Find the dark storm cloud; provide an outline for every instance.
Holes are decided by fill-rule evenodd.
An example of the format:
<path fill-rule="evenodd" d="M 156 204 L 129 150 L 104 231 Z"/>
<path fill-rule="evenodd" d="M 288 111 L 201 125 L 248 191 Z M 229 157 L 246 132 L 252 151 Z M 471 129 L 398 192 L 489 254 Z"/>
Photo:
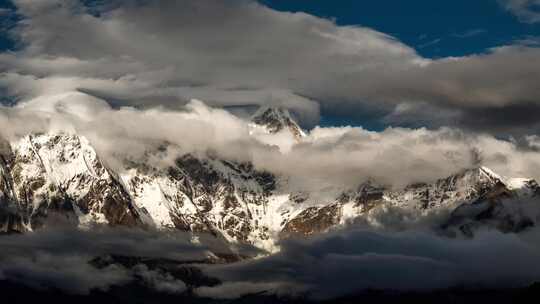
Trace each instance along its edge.
<path fill-rule="evenodd" d="M 412 68 L 403 73 L 380 78 L 375 77 L 367 86 L 365 91 L 371 99 L 378 98 L 398 105 L 385 118 L 388 123 L 417 123 L 421 121 L 430 126 L 450 125 L 470 128 L 474 130 L 491 132 L 501 135 L 516 133 L 538 132 L 536 128 L 523 129 L 524 125 L 534 121 L 534 115 L 538 113 L 538 106 L 540 99 L 540 90 L 536 83 L 540 76 L 540 49 L 517 45 L 493 49 L 487 54 L 456 58 L 440 59 L 425 66 Z"/>
<path fill-rule="evenodd" d="M 507 106 L 503 108 L 488 108 L 472 109 L 469 111 L 461 118 L 464 125 L 470 128 L 478 130 L 492 130 L 499 134 L 507 134 L 510 130 L 510 134 L 515 133 L 519 134 L 536 133 L 540 132 L 540 122 L 538 118 L 540 115 L 540 104 L 530 103 L 524 103 L 522 104 L 516 104 Z"/>
<path fill-rule="evenodd" d="M 536 242 L 538 236 L 535 231 L 523 239 L 515 235 L 505 235 L 495 232 L 484 232 L 473 240 L 446 239 L 428 233 L 404 232 L 391 234 L 352 229 L 334 233 L 310 240 L 291 240 L 283 242 L 281 253 L 262 259 L 237 264 L 207 268 L 206 272 L 223 279 L 225 283 L 214 287 L 203 287 L 198 290 L 199 295 L 220 298 L 237 297 L 241 294 L 262 292 L 280 294 L 306 294 L 315 299 L 332 298 L 356 293 L 370 289 L 379 289 L 399 291 L 444 289 L 459 286 L 473 286 L 486 288 L 497 287 L 515 287 L 526 286 L 540 278 L 540 267 L 537 262 L 540 257 L 540 251 Z"/>
<path fill-rule="evenodd" d="M 540 235 L 538 229 L 531 229 L 519 235 L 487 231 L 477 233 L 474 239 L 450 239 L 424 231 L 381 232 L 351 227 L 311 239 L 290 239 L 282 242 L 280 253 L 228 265 L 198 264 L 208 276 L 219 279 L 221 283 L 213 287 L 202 287 L 195 290 L 195 295 L 214 298 L 237 298 L 247 294 L 307 295 L 316 299 L 333 298 L 372 289 L 390 289 L 396 291 L 423 291 L 463 286 L 474 286 L 478 288 L 507 288 L 527 286 L 540 278 L 540 267 L 537 262 L 540 257 L 538 242 Z M 0 240 L 0 279 L 13 281 L 37 288 L 54 288 L 70 293 L 85 294 L 94 289 L 106 290 L 112 286 L 129 284 L 136 278 L 160 292 L 181 293 L 186 290 L 186 284 L 167 273 L 141 264 L 129 267 L 114 263 L 99 268 L 89 262 L 98 257 L 114 255 L 185 261 L 203 260 L 213 253 L 229 253 L 230 249 L 210 236 L 199 238 L 200 243 L 191 243 L 189 234 L 109 229 L 86 231 L 78 231 L 67 229 L 44 230 L 24 235 L 3 236 Z M 240 253 L 257 253 L 248 248 L 238 248 Z"/>
<path fill-rule="evenodd" d="M 463 110 L 453 107 L 434 107 L 427 103 L 405 104 L 399 106 L 383 120 L 391 124 L 403 124 L 413 127 L 418 127 L 429 125 L 433 127 L 437 127 L 449 125 L 456 125 L 471 131 L 482 132 L 488 132 L 500 137 L 515 137 L 515 139 L 521 139 L 523 134 L 537 134 L 540 130 L 540 126 L 538 118 L 540 114 L 540 104 L 529 102 L 522 102 L 524 103 L 513 104 L 505 106 L 483 107 L 477 107 Z"/>
<path fill-rule="evenodd" d="M 110 255 L 162 259 L 167 259 L 180 262 L 185 261 L 203 261 L 214 254 L 231 254 L 231 247 L 212 236 L 201 235 L 197 244 L 191 242 L 191 235 L 183 232 L 158 232 L 124 228 L 109 229 L 102 227 L 95 227 L 90 231 L 82 231 L 64 227 L 65 228 L 46 229 L 23 235 L 10 235 L 0 237 L 0 279 L 18 282 L 37 288 L 52 288 L 71 293 L 85 294 L 94 289 L 106 290 L 114 285 L 124 285 L 139 277 L 149 286 L 161 292 L 180 293 L 186 289 L 185 284 L 165 273 L 150 269 L 142 264 L 129 268 L 115 263 L 102 267 L 96 267 L 90 262 L 98 257 L 103 258 Z M 237 252 L 251 254 L 256 253 L 246 246 L 236 248 Z"/>

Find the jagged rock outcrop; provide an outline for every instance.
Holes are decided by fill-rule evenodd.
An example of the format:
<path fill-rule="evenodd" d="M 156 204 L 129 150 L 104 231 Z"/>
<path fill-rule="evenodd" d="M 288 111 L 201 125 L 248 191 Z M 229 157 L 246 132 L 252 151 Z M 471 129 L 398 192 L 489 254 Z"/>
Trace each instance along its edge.
<path fill-rule="evenodd" d="M 288 109 L 276 107 L 262 107 L 252 116 L 251 120 L 254 122 L 255 126 L 264 128 L 268 133 L 274 134 L 283 131 L 287 131 L 291 133 L 296 139 L 300 139 L 306 136 L 305 132 L 304 132 L 292 117 Z"/>
<path fill-rule="evenodd" d="M 320 208 L 314 207 L 310 207 L 304 210 L 285 224 L 280 235 L 282 237 L 294 236 L 296 235 L 309 236 L 326 231 L 339 224 L 342 216 L 342 205 L 336 202 Z"/>

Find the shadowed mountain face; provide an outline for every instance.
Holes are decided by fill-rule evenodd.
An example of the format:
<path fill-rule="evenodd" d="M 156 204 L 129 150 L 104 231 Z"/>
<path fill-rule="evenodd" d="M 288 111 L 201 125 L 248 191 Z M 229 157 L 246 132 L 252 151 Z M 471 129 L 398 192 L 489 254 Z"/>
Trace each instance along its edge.
<path fill-rule="evenodd" d="M 292 117 L 289 110 L 283 108 L 269 107 L 262 107 L 253 115 L 252 120 L 256 125 L 265 128 L 270 133 L 276 133 L 284 131 L 289 132 L 297 139 L 299 139 L 306 136 L 305 132 L 303 131 Z"/>
<path fill-rule="evenodd" d="M 446 214 L 441 222 L 433 224 L 434 228 L 443 230 L 451 235 L 462 234 L 472 236 L 477 228 L 485 226 L 493 227 L 505 232 L 518 232 L 535 225 L 538 220 L 537 207 L 540 201 L 540 188 L 535 180 L 502 177 L 484 167 L 470 169 L 429 184 L 417 184 L 394 190 L 368 181 L 354 189 L 340 190 L 333 198 L 322 200 L 309 193 L 288 191 L 287 178 L 268 172 L 258 170 L 248 163 L 238 163 L 210 156 L 182 155 L 169 167 L 153 167 L 148 163 L 128 162 L 124 170 L 116 172 L 106 166 L 87 139 L 75 134 L 30 134 L 14 142 L 4 142 L 0 159 L 0 228 L 4 233 L 33 231 L 47 225 L 54 226 L 58 221 L 84 228 L 97 224 L 116 226 L 150 227 L 162 230 L 177 230 L 211 234 L 228 242 L 246 243 L 270 251 L 278 250 L 277 244 L 280 239 L 292 236 L 309 236 L 339 228 L 351 223 L 365 222 L 377 225 L 378 215 L 388 208 L 413 212 L 422 218 L 434 214 Z M 299 137 L 304 135 L 286 110 L 267 108 L 255 115 L 254 122 L 271 133 L 287 129 Z"/>

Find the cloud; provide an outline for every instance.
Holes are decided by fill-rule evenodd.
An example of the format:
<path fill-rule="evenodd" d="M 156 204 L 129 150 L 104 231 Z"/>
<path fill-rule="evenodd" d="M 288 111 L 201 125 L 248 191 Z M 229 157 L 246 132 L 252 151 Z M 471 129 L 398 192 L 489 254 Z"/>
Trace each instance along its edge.
<path fill-rule="evenodd" d="M 424 43 L 418 46 L 419 49 L 421 49 L 432 46 L 438 44 L 442 41 L 442 38 L 438 38 Z"/>
<path fill-rule="evenodd" d="M 538 48 L 517 45 L 497 48 L 487 54 L 437 60 L 426 66 L 409 70 L 406 78 L 399 74 L 379 79 L 375 77 L 371 82 L 367 83 L 369 95 L 385 100 L 394 100 L 397 104 L 390 115 L 404 123 L 409 122 L 413 124 L 419 120 L 430 126 L 451 125 L 504 136 L 511 134 L 519 135 L 538 132 L 538 126 L 532 116 L 538 114 L 538 101 L 540 97 L 537 87 L 533 83 L 537 76 L 540 52 Z M 396 120 L 389 120 L 390 125 Z M 430 115 L 437 113 L 430 119 Z"/>
<path fill-rule="evenodd" d="M 470 29 L 470 30 L 460 33 L 454 33 L 452 36 L 459 38 L 469 38 L 484 34 L 485 33 L 488 31 L 484 29 Z"/>
<path fill-rule="evenodd" d="M 520 21 L 528 23 L 535 23 L 540 22 L 540 1 L 536 0 L 498 0 L 504 7 L 506 9 L 518 17 Z"/>
<path fill-rule="evenodd" d="M 505 235 L 495 232 L 484 232 L 472 241 L 442 238 L 431 234 L 415 232 L 404 232 L 391 234 L 354 229 L 334 233 L 309 240 L 290 240 L 283 242 L 281 253 L 257 260 L 242 262 L 236 264 L 205 268 L 205 272 L 224 281 L 223 285 L 201 288 L 198 294 L 220 298 L 243 295 L 258 292 L 282 294 L 288 291 L 297 296 L 307 295 L 315 299 L 326 299 L 349 295 L 368 290 L 419 291 L 443 289 L 461 286 L 475 286 L 479 288 L 506 288 L 527 286 L 540 278 L 540 269 L 536 262 L 540 255 L 537 243 L 531 239 L 523 239 L 515 235 Z M 537 234 L 531 233 L 532 239 L 536 238 Z"/>
<path fill-rule="evenodd" d="M 88 232 L 67 227 L 55 226 L 23 235 L 8 235 L 0 237 L 0 246 L 4 248 L 0 254 L 0 280 L 9 280 L 40 289 L 54 289 L 73 294 L 87 294 L 93 290 L 107 290 L 112 286 L 124 285 L 138 280 L 158 292 L 173 293 L 182 293 L 187 289 L 185 283 L 161 268 L 149 268 L 142 260 L 165 260 L 179 262 L 207 261 L 216 255 L 229 254 L 235 251 L 248 254 L 240 247 L 233 249 L 234 245 L 226 244 L 212 236 L 201 234 L 197 244 L 191 242 L 191 234 L 182 232 L 168 232 L 144 231 L 135 229 L 96 227 Z M 96 258 L 105 259 L 111 256 L 119 256 L 140 258 L 141 262 L 136 262 L 131 266 L 113 261 L 97 267 L 94 262 Z"/>
<path fill-rule="evenodd" d="M 134 267 L 135 275 L 142 277 L 143 280 L 154 289 L 159 292 L 165 293 L 176 294 L 181 294 L 187 290 L 186 284 L 182 281 L 174 278 L 171 274 L 163 272 L 159 270 L 151 270 L 145 265 L 140 264 Z"/>
<path fill-rule="evenodd" d="M 88 294 L 94 290 L 106 291 L 115 286 L 124 286 L 136 282 L 161 293 L 182 294 L 188 290 L 198 297 L 222 299 L 236 299 L 248 294 L 307 297 L 313 299 L 327 299 L 359 293 L 367 290 L 380 289 L 396 291 L 429 291 L 460 286 L 473 286 L 477 288 L 517 288 L 527 286 L 540 279 L 540 267 L 537 262 L 540 255 L 539 239 L 540 231 L 535 228 L 520 234 L 505 234 L 495 231 L 481 231 L 472 239 L 451 239 L 424 231 L 405 230 L 400 232 L 381 232 L 353 226 L 309 239 L 289 239 L 281 242 L 281 252 L 271 255 L 229 264 L 193 263 L 207 259 L 214 253 L 230 253 L 230 248 L 211 236 L 201 235 L 200 243 L 192 243 L 190 234 L 178 232 L 170 233 L 98 227 L 89 231 L 79 231 L 66 228 L 41 230 L 23 235 L 12 235 L 0 237 L 0 244 L 4 249 L 0 254 L 0 279 L 19 283 L 38 289 L 54 289 L 73 294 Z M 212 279 L 214 283 L 198 285 L 181 281 L 175 267 L 160 266 L 159 261 L 188 262 L 187 266 L 201 269 L 203 277 Z M 114 260 L 114 256 L 132 257 L 128 264 Z M 95 263 L 97 257 L 102 263 Z"/>
<path fill-rule="evenodd" d="M 289 296 L 302 293 L 306 290 L 305 286 L 292 284 L 289 282 L 284 283 L 280 282 L 274 282 L 266 283 L 243 281 L 245 282 L 225 282 L 219 285 L 210 287 L 208 286 L 203 286 L 196 289 L 195 294 L 199 297 L 217 299 L 237 299 L 247 295 L 268 295 Z"/>
<path fill-rule="evenodd" d="M 19 283 L 38 289 L 53 289 L 72 294 L 88 294 L 94 290 L 106 291 L 115 286 L 123 286 L 137 282 L 160 293 L 183 294 L 188 290 L 198 297 L 225 299 L 236 299 L 248 294 L 307 297 L 313 299 L 329 299 L 375 289 L 402 291 L 429 291 L 460 286 L 473 286 L 477 288 L 517 288 L 527 286 L 540 278 L 540 267 L 537 262 L 540 255 L 539 239 L 540 232 L 536 227 L 520 234 L 503 234 L 494 230 L 478 232 L 473 239 L 451 239 L 436 235 L 426 230 L 409 230 L 385 232 L 351 226 L 344 229 L 309 239 L 289 239 L 282 241 L 280 253 L 229 264 L 193 263 L 210 259 L 217 254 L 230 254 L 232 244 L 226 245 L 210 235 L 201 235 L 198 243 L 192 243 L 190 234 L 179 232 L 162 232 L 100 227 L 87 231 L 80 231 L 69 228 L 48 228 L 23 235 L 11 235 L 0 237 L 0 279 Z M 204 278 L 211 278 L 214 283 L 201 285 L 185 282 L 175 269 L 165 264 L 188 262 L 187 266 L 201 269 Z M 129 263 L 122 263 L 113 256 L 132 257 Z M 236 252 L 247 253 L 249 248 L 238 247 Z M 161 267 L 159 261 L 165 262 Z"/>
<path fill-rule="evenodd" d="M 195 287 L 193 294 L 200 297 L 223 299 L 236 299 L 248 294 L 307 297 L 313 299 L 327 299 L 359 293 L 367 290 L 378 289 L 397 291 L 429 291 L 460 286 L 474 286 L 478 288 L 517 288 L 527 286 L 540 278 L 540 268 L 537 263 L 540 253 L 538 244 L 539 230 L 533 229 L 520 234 L 505 234 L 495 231 L 481 231 L 472 239 L 450 239 L 429 233 L 409 230 L 391 233 L 361 229 L 353 227 L 308 239 L 289 239 L 281 243 L 281 251 L 275 254 L 229 264 L 188 264 L 202 270 L 204 276 L 214 280 L 212 284 Z M 3 236 L 0 240 L 3 250 L 0 254 L 0 279 L 19 283 L 40 289 L 54 289 L 73 294 L 87 294 L 93 290 L 106 291 L 113 286 L 124 286 L 136 281 L 160 293 L 181 294 L 191 289 L 176 275 L 175 268 L 154 267 L 142 261 L 186 261 L 203 260 L 211 256 L 209 252 L 219 252 L 222 247 L 210 236 L 201 238 L 202 243 L 191 244 L 189 234 L 99 228 L 91 231 L 77 231 L 69 229 L 46 229 L 24 235 Z M 143 258 L 138 262 L 122 263 L 108 258 L 112 256 Z M 96 258 L 110 262 L 97 266 Z"/>
<path fill-rule="evenodd" d="M 175 110 L 163 108 L 137 109 L 132 107 L 112 108 L 103 100 L 78 91 L 48 96 L 41 96 L 13 107 L 0 108 L 0 124 L 2 137 L 12 142 L 32 132 L 60 132 L 75 133 L 88 139 L 102 160 L 119 173 L 126 169 L 126 160 L 146 163 L 161 168 L 171 165 L 177 157 L 186 154 L 205 155 L 209 152 L 228 160 L 252 163 L 257 169 L 270 171 L 286 181 L 290 191 L 311 191 L 330 194 L 336 191 L 355 187 L 369 179 L 390 186 L 399 187 L 418 182 L 432 182 L 439 178 L 446 177 L 461 170 L 481 165 L 487 166 L 501 174 L 509 176 L 540 178 L 540 156 L 530 135 L 526 140 L 513 141 L 498 139 L 490 135 L 445 127 L 432 130 L 424 128 L 388 128 L 379 132 L 369 131 L 359 127 L 317 127 L 299 142 L 287 133 L 272 135 L 252 131 L 249 121 L 240 118 L 220 108 L 213 108 L 198 100 L 191 101 L 182 109 Z M 154 153 L 159 146 L 167 147 L 166 152 Z M 397 113 L 393 119 L 404 113 Z"/>
<path fill-rule="evenodd" d="M 420 121 L 427 127 L 451 126 L 492 133 L 498 136 L 522 136 L 537 132 L 539 128 L 534 121 L 518 119 L 516 115 L 531 117 L 537 114 L 540 95 L 537 89 L 539 50 L 533 45 L 517 41 L 513 44 L 492 49 L 486 53 L 462 57 L 431 60 L 419 56 L 415 50 L 391 36 L 365 27 L 336 25 L 333 21 L 302 13 L 279 12 L 252 1 L 237 0 L 225 2 L 214 0 L 192 1 L 115 1 L 110 5 L 86 6 L 77 0 L 63 1 L 51 0 L 39 1 L 16 0 L 17 12 L 23 17 L 10 32 L 22 46 L 19 51 L 0 54 L 0 86 L 21 102 L 40 96 L 78 91 L 106 100 L 112 107 L 131 106 L 142 108 L 160 106 L 179 109 L 192 99 L 200 99 L 212 106 L 231 107 L 270 104 L 288 107 L 299 117 L 303 125 L 310 128 L 317 124 L 320 111 L 324 115 L 362 122 L 402 126 L 416 125 Z M 425 106 L 438 114 L 436 118 L 422 110 Z M 513 112 L 505 120 L 500 117 L 499 112 Z M 484 118 L 480 123 L 475 119 L 481 111 Z M 473 30 L 462 35 L 478 34 L 479 30 Z"/>
<path fill-rule="evenodd" d="M 114 266 L 107 267 L 103 269 L 97 269 L 88 264 L 88 260 L 83 257 L 71 256 L 52 256 L 47 254 L 37 253 L 33 257 L 15 256 L 4 257 L 2 260 L 3 265 L 0 269 L 0 279 L 18 282 L 39 289 L 55 288 L 69 293 L 82 294 L 87 294 L 93 289 L 107 290 L 110 286 L 124 284 L 132 280 L 129 271 L 122 267 Z"/>
<path fill-rule="evenodd" d="M 341 88 L 328 87 L 328 80 L 345 81 L 357 73 L 367 74 L 380 70 L 393 70 L 423 62 L 412 49 L 388 35 L 363 27 L 340 27 L 328 20 L 301 13 L 278 12 L 251 1 L 232 1 L 225 3 L 213 0 L 195 1 L 151 1 L 140 5 L 127 0 L 96 15 L 78 1 L 43 1 L 39 2 L 15 1 L 19 12 L 24 18 L 13 31 L 25 47 L 21 52 L 0 55 L 0 67 L 12 73 L 5 75 L 8 89 L 23 100 L 40 94 L 79 89 L 120 105 L 165 105 L 173 107 L 195 98 L 204 100 L 212 105 L 283 104 L 301 114 L 306 114 L 302 121 L 308 125 L 314 125 L 318 118 L 318 104 L 302 96 L 324 99 L 321 93 L 327 91 L 338 93 Z"/>
<path fill-rule="evenodd" d="M 9 15 L 11 12 L 11 10 L 7 8 L 0 8 L 0 16 L 2 16 Z"/>

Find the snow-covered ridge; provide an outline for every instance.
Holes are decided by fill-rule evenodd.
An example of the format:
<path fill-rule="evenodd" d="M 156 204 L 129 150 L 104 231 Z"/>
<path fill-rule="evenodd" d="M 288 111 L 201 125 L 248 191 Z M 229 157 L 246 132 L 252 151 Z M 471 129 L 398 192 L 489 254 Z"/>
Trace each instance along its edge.
<path fill-rule="evenodd" d="M 535 194 L 533 192 L 538 186 L 535 180 L 533 179 L 521 177 L 508 177 L 499 175 L 486 167 L 481 167 L 482 171 L 486 174 L 493 178 L 500 180 L 507 188 L 513 191 L 519 192 L 521 196 L 531 195 Z"/>
<path fill-rule="evenodd" d="M 128 162 L 123 172 L 114 172 L 104 164 L 88 140 L 75 134 L 32 134 L 7 144 L 9 148 L 2 152 L 0 164 L 0 229 L 5 232 L 33 230 L 51 224 L 48 220 L 52 214 L 57 215 L 82 228 L 89 229 L 95 224 L 139 226 L 165 230 L 180 230 L 210 233 L 228 242 L 246 242 L 270 251 L 277 250 L 276 244 L 280 239 L 292 235 L 310 235 L 327 231 L 359 220 L 381 227 L 377 215 L 391 207 L 425 216 L 446 211 L 450 217 L 441 227 L 470 231 L 477 223 L 487 223 L 505 231 L 518 231 L 534 224 L 539 216 L 531 213 L 530 203 L 539 201 L 540 186 L 532 179 L 503 177 L 485 167 L 469 169 L 428 184 L 415 184 L 396 190 L 369 182 L 352 189 L 341 190 L 323 200 L 313 193 L 289 189 L 286 178 L 267 172 L 256 170 L 250 163 L 238 163 L 210 156 L 183 155 L 172 166 L 165 168 L 150 168 L 147 163 Z M 527 201 L 527 212 L 522 211 L 522 201 Z M 472 213 L 466 206 L 474 206 Z"/>

